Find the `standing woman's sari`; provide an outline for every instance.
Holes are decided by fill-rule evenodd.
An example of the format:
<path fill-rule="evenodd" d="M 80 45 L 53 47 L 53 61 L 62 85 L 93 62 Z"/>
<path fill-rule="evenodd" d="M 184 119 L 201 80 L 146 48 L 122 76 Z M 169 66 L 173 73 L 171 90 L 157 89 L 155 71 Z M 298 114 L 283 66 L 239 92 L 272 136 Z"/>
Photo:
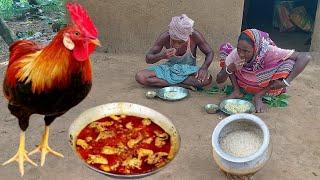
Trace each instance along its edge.
<path fill-rule="evenodd" d="M 240 68 L 235 72 L 235 76 L 239 86 L 249 93 L 257 93 L 259 92 L 268 86 L 270 82 L 274 80 L 286 78 L 292 70 L 294 65 L 295 61 L 287 59 L 293 54 L 294 50 L 290 50 L 278 48 L 274 43 L 269 37 L 269 34 L 255 29 L 248 29 L 244 31 L 250 38 L 254 43 L 254 55 L 251 61 L 244 66 Z M 237 63 L 241 61 L 236 49 L 229 43 L 225 43 L 220 48 L 220 66 L 223 68 L 226 64 L 227 66 L 233 63 Z M 266 94 L 271 95 L 278 95 L 286 91 L 283 87 L 282 89 L 271 90 Z"/>

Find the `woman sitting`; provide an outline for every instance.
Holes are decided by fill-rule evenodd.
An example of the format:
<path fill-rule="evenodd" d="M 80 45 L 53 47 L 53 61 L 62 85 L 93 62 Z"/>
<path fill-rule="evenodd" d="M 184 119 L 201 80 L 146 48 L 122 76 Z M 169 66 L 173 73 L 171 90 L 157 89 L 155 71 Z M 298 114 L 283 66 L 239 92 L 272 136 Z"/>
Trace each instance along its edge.
<path fill-rule="evenodd" d="M 220 48 L 220 56 L 221 60 L 220 65 L 222 68 L 218 74 L 216 79 L 217 83 L 222 83 L 226 81 L 229 76 L 234 89 L 233 93 L 227 98 L 240 98 L 244 95 L 240 92 L 240 88 L 243 88 L 245 92 L 256 94 L 253 99 L 257 112 L 265 112 L 267 107 L 262 100 L 263 95 L 270 95 L 275 96 L 285 92 L 287 87 L 289 86 L 294 78 L 301 73 L 312 57 L 307 53 L 296 52 L 293 50 L 282 49 L 276 46 L 273 41 L 269 38 L 269 34 L 255 29 L 247 29 L 240 34 L 238 41 L 237 48 L 233 48 L 230 43 L 223 44 Z"/>

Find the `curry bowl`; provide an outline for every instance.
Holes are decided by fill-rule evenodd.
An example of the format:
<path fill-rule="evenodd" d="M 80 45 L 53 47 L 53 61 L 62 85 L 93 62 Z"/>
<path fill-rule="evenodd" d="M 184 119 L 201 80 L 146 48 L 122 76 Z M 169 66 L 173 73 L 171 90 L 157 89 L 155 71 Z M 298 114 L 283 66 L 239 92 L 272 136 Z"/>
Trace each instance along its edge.
<path fill-rule="evenodd" d="M 154 110 L 144 106 L 136 104 L 124 102 L 116 102 L 102 105 L 89 109 L 82 113 L 78 118 L 74 120 L 69 129 L 69 142 L 73 150 L 76 155 L 86 166 L 95 171 L 105 175 L 117 178 L 140 178 L 151 175 L 159 171 L 168 166 L 177 154 L 179 150 L 180 146 L 180 137 L 177 130 L 171 121 L 167 117 L 160 113 Z M 117 116 L 126 117 L 138 117 L 151 120 L 151 124 L 161 128 L 165 133 L 169 135 L 168 144 L 168 151 L 167 156 L 166 163 L 151 171 L 142 173 L 124 174 L 115 173 L 102 170 L 88 163 L 88 160 L 85 160 L 82 155 L 79 151 L 79 145 L 77 140 L 80 136 L 84 129 L 88 127 L 97 120 L 104 118 Z M 130 128 L 126 126 L 122 128 Z"/>
<path fill-rule="evenodd" d="M 252 113 L 256 110 L 255 109 L 254 105 L 250 102 L 245 100 L 239 99 L 227 99 L 223 101 L 219 104 L 219 106 L 221 111 L 225 113 L 230 115 L 240 113 Z"/>

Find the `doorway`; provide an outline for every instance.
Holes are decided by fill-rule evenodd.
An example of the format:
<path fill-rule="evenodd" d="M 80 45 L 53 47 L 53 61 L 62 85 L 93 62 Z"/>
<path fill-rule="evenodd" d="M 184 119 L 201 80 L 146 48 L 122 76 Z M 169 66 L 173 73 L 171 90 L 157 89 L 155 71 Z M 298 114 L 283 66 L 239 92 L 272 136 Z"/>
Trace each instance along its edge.
<path fill-rule="evenodd" d="M 279 47 L 289 49 L 294 49 L 298 51 L 309 51 L 310 47 L 314 23 L 315 18 L 317 9 L 318 0 L 267 0 L 245 0 L 244 10 L 243 15 L 242 30 L 250 28 L 253 28 L 268 32 L 271 38 Z"/>

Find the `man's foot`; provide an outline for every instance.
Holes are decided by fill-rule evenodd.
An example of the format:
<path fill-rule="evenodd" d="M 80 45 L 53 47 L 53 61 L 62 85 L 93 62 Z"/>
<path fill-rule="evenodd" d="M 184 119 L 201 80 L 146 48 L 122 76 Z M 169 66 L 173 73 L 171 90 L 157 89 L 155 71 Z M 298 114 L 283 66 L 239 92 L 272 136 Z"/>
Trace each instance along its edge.
<path fill-rule="evenodd" d="M 267 111 L 267 106 L 263 103 L 262 98 L 262 97 L 258 95 L 259 96 L 255 95 L 257 96 L 254 96 L 253 101 L 255 105 L 256 112 L 258 113 L 262 113 Z"/>
<path fill-rule="evenodd" d="M 243 95 L 239 90 L 235 90 L 226 98 L 229 99 L 236 99 L 244 97 L 243 96 Z"/>

